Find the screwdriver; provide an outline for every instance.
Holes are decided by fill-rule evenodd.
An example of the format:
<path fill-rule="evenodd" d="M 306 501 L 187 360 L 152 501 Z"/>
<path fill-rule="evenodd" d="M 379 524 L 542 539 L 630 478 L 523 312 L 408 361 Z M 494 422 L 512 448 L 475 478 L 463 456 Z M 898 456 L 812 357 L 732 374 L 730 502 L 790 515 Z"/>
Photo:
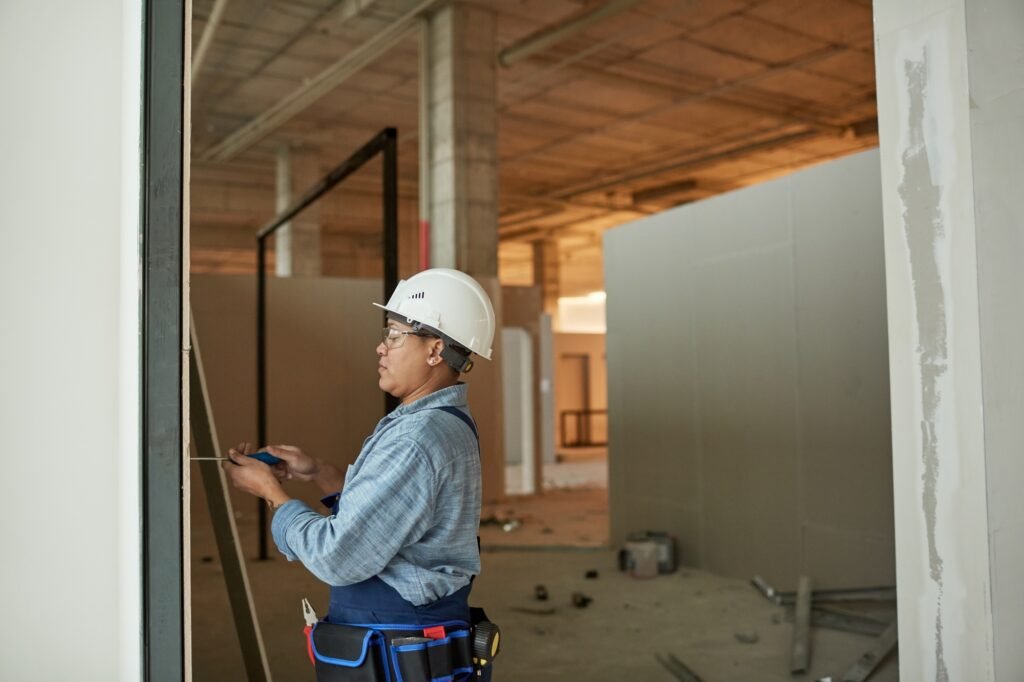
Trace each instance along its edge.
<path fill-rule="evenodd" d="M 269 465 L 273 465 L 282 462 L 283 460 L 265 451 L 260 451 L 245 456 L 251 457 Z M 228 457 L 194 457 L 190 460 L 209 461 L 231 461 Z"/>

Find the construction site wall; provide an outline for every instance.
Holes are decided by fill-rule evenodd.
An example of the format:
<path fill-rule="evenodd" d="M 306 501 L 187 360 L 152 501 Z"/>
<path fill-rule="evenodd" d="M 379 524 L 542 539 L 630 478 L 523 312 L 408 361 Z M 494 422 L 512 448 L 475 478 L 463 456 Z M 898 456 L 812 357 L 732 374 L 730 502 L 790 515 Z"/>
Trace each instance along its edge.
<path fill-rule="evenodd" d="M 760 574 L 781 588 L 794 589 L 799 575 L 808 574 L 819 587 L 894 584 L 893 503 L 885 285 L 879 156 L 874 150 L 657 215 L 606 233 L 605 242 L 610 438 L 610 503 L 613 541 L 622 541 L 628 532 L 641 529 L 666 529 L 678 537 L 681 562 L 742 578 Z"/>

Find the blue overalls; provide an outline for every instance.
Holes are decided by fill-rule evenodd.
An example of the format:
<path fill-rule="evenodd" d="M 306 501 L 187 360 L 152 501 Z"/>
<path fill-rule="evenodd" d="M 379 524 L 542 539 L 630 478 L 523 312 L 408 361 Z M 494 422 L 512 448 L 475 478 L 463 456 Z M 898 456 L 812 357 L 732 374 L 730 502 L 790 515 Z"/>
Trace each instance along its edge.
<path fill-rule="evenodd" d="M 395 589 L 376 576 L 357 584 L 331 587 L 327 621 L 340 624 L 366 626 L 382 630 L 407 630 L 444 624 L 467 628 L 472 620 L 468 601 L 472 583 L 452 594 L 425 605 L 417 606 L 404 599 Z M 447 678 L 435 678 L 435 682 L 477 679 L 487 682 L 491 679 L 491 667 L 487 666 L 479 678 L 472 673 L 465 673 Z M 477 429 L 471 418 L 456 408 L 447 406 L 437 408 L 455 416 L 467 424 L 479 441 Z M 392 668 L 389 672 L 391 679 L 397 679 Z M 337 513 L 337 501 L 335 497 L 333 512 Z"/>

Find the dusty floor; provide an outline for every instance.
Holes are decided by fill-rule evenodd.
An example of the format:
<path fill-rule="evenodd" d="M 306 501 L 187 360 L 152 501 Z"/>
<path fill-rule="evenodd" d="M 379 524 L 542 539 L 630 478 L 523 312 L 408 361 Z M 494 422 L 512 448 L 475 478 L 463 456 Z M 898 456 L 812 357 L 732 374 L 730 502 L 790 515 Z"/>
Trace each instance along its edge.
<path fill-rule="evenodd" d="M 580 538 L 580 531 L 601 523 L 605 491 L 597 490 L 563 491 L 537 498 L 515 500 L 497 507 L 513 509 L 527 519 L 518 531 L 506 533 L 496 526 L 483 528 L 483 571 L 474 589 L 474 602 L 487 608 L 489 616 L 503 627 L 504 647 L 494 678 L 497 682 L 646 679 L 673 681 L 654 659 L 655 652 L 673 653 L 709 682 L 736 681 L 815 680 L 825 675 L 840 676 L 872 642 L 869 637 L 817 629 L 812 639 L 812 671 L 795 679 L 787 672 L 791 627 L 782 617 L 782 609 L 771 605 L 743 580 L 728 579 L 689 569 L 651 580 L 635 580 L 615 570 L 615 553 L 608 548 L 580 546 L 600 541 L 595 537 Z M 194 678 L 197 682 L 245 679 L 206 506 L 196 481 L 193 503 L 192 536 L 193 644 Z M 298 565 L 276 557 L 266 562 L 250 561 L 248 567 L 273 678 L 288 681 L 314 680 L 305 654 L 299 601 L 304 595 L 323 608 L 327 589 Z M 236 515 L 246 555 L 255 555 L 255 504 L 249 499 L 237 498 Z M 890 660 L 872 680 L 891 682 L 897 679 L 896 660 Z M 571 607 L 571 594 L 579 590 L 594 600 L 587 609 Z M 546 603 L 533 600 L 536 584 L 544 584 L 551 597 Z M 758 642 L 741 645 L 734 634 L 756 631 Z M 534 615 L 516 609 L 556 608 L 554 615 Z M 585 580 L 584 573 L 592 568 L 600 571 L 598 580 Z M 545 547 L 520 548 L 538 539 L 549 544 Z"/>
<path fill-rule="evenodd" d="M 487 547 L 499 546 L 505 548 L 542 546 L 589 547 L 606 547 L 608 543 L 608 512 L 607 489 L 593 488 L 577 490 L 557 490 L 538 495 L 512 497 L 500 503 L 485 505 L 482 511 L 482 523 L 480 531 L 482 546 Z M 508 521 L 513 522 L 508 531 L 504 530 Z"/>

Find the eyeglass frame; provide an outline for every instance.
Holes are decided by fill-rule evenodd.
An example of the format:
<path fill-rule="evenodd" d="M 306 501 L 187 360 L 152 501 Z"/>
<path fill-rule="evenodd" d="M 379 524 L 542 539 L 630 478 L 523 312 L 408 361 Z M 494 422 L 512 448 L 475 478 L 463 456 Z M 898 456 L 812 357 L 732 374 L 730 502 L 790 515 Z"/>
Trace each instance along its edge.
<path fill-rule="evenodd" d="M 416 330 L 412 330 L 406 331 L 386 326 L 382 328 L 382 342 L 388 350 L 393 350 L 402 347 L 405 343 L 404 339 L 408 336 L 416 336 L 430 338 L 440 338 L 435 335 L 427 332 Z M 391 343 L 401 337 L 403 339 L 399 342 Z"/>

